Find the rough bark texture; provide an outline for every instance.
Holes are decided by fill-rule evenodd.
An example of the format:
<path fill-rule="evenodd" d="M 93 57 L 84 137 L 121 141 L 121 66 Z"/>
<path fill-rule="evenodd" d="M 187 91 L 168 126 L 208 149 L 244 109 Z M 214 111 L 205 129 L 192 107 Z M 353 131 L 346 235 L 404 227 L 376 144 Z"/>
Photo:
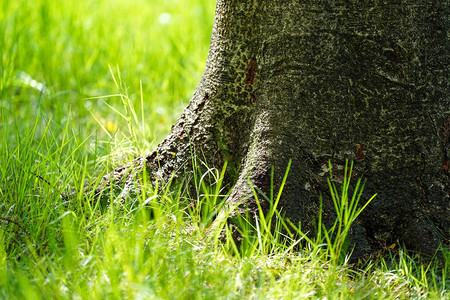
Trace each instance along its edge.
<path fill-rule="evenodd" d="M 361 216 L 352 233 L 354 243 L 363 252 L 377 245 L 401 242 L 408 248 L 424 253 L 433 253 L 443 239 L 450 237 L 450 135 L 449 64 L 449 2 L 424 0 L 398 1 L 373 0 L 369 1 L 346 0 L 320 1 L 218 0 L 209 53 L 204 73 L 191 101 L 169 135 L 145 161 L 149 171 L 164 178 L 189 166 L 192 153 L 206 159 L 211 166 L 220 168 L 225 161 L 229 161 L 228 182 L 235 185 L 229 201 L 239 201 L 251 194 L 248 180 L 264 192 L 269 193 L 271 166 L 275 167 L 275 188 L 280 183 L 289 159 L 294 159 L 281 202 L 283 214 L 295 222 L 301 221 L 304 228 L 311 229 L 318 212 L 320 194 L 324 195 L 324 216 L 327 223 L 334 219 L 334 209 L 326 197 L 329 193 L 326 185 L 327 167 L 330 159 L 336 171 L 334 181 L 341 181 L 339 171 L 347 160 L 355 160 L 355 176 L 367 179 L 364 195 L 366 200 L 375 193 L 379 194 Z M 256 207 L 250 197 L 246 204 L 250 210 Z"/>

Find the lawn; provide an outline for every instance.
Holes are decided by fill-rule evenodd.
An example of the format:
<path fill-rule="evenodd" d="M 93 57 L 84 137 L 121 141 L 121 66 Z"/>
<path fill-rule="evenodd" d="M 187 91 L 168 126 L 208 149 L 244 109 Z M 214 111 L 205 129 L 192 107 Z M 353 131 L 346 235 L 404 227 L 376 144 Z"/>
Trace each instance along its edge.
<path fill-rule="evenodd" d="M 324 239 L 310 240 L 298 233 L 284 239 L 266 230 L 268 218 L 254 227 L 242 220 L 243 244 L 239 246 L 219 235 L 229 232 L 223 215 L 217 215 L 229 188 L 221 186 L 222 170 L 213 170 L 208 174 L 196 174 L 198 190 L 196 195 L 189 195 L 197 205 L 187 205 L 184 187 L 143 182 L 140 194 L 122 201 L 99 202 L 83 193 L 85 183 L 94 182 L 118 166 L 152 150 L 167 134 L 191 96 L 201 76 L 208 49 L 215 4 L 213 0 L 142 0 L 14 1 L 2 0 L 0 7 L 0 299 L 123 299 L 270 298 L 369 299 L 450 298 L 449 259 L 433 259 L 416 257 L 397 245 L 389 245 L 369 260 L 350 263 Z M 211 176 L 213 185 L 202 184 L 204 176 Z"/>

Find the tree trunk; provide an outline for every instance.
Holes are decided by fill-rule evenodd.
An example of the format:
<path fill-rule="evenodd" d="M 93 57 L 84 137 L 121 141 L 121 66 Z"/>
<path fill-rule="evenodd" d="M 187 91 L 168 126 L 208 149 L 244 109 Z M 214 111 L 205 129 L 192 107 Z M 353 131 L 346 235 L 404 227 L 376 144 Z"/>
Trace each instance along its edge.
<path fill-rule="evenodd" d="M 366 200 L 375 193 L 379 194 L 361 216 L 353 231 L 353 240 L 359 249 L 365 251 L 378 244 L 404 243 L 407 248 L 426 253 L 433 253 L 441 241 L 450 237 L 450 185 L 449 160 L 450 154 L 449 51 L 449 2 L 436 0 L 392 1 L 379 0 L 367 1 L 342 0 L 320 1 L 218 0 L 209 54 L 203 76 L 189 104 L 167 138 L 146 159 L 147 167 L 155 174 L 167 177 L 189 165 L 193 153 L 207 161 L 211 166 L 220 168 L 225 161 L 230 162 L 226 181 L 235 186 L 228 201 L 238 201 L 252 194 L 248 179 L 264 193 L 269 193 L 271 166 L 275 171 L 275 191 L 280 183 L 290 158 L 292 165 L 280 204 L 286 217 L 295 222 L 301 221 L 303 228 L 312 228 L 314 219 L 318 212 L 320 195 L 324 196 L 324 218 L 330 220 L 334 218 L 334 208 L 326 198 L 329 194 L 326 182 L 328 161 L 332 162 L 335 172 L 334 180 L 339 182 L 346 159 L 355 161 L 355 176 L 368 179 L 363 196 Z M 246 208 L 255 209 L 254 198 L 248 198 Z"/>

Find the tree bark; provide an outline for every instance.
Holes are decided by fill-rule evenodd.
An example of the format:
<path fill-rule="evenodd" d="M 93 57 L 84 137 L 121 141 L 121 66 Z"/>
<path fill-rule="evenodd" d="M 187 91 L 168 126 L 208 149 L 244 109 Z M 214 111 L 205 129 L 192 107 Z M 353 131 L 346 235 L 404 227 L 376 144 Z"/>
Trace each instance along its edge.
<path fill-rule="evenodd" d="M 193 154 L 207 161 L 210 166 L 219 168 L 228 160 L 227 182 L 235 186 L 228 201 L 235 202 L 252 195 L 249 181 L 263 192 L 269 194 L 271 166 L 274 170 L 275 193 L 291 158 L 292 166 L 280 203 L 283 214 L 294 222 L 302 222 L 302 227 L 312 229 L 314 219 L 318 214 L 320 194 L 324 197 L 324 219 L 330 223 L 335 215 L 326 183 L 328 160 L 332 162 L 335 171 L 333 180 L 340 182 L 346 159 L 355 161 L 355 176 L 368 179 L 363 196 L 366 200 L 375 193 L 379 194 L 360 217 L 353 229 L 352 238 L 358 249 L 365 252 L 378 245 L 400 242 L 410 249 L 429 254 L 434 252 L 441 241 L 450 237 L 450 174 L 449 168 L 450 146 L 449 55 L 449 2 L 424 0 L 398 1 L 373 0 L 369 1 L 348 0 L 320 1 L 218 0 L 209 54 L 203 76 L 189 104 L 167 138 L 145 160 L 148 170 L 155 176 L 166 178 L 189 169 Z M 250 197 L 244 205 L 249 209 L 255 209 L 254 199 Z"/>

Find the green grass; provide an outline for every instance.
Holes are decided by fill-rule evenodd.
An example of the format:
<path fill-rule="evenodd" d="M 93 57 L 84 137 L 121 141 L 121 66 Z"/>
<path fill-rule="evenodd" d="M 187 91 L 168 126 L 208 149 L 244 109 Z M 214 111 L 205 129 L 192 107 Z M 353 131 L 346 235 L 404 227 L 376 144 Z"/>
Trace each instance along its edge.
<path fill-rule="evenodd" d="M 223 170 L 211 170 L 206 174 L 196 173 L 197 195 L 191 195 L 196 206 L 187 206 L 182 187 L 163 185 L 158 189 L 146 182 L 140 182 L 143 188 L 140 195 L 122 202 L 112 201 L 105 206 L 82 195 L 85 182 L 97 182 L 101 176 L 119 164 L 152 149 L 167 133 L 191 95 L 201 75 L 208 48 L 214 8 L 214 1 L 198 0 L 172 1 L 146 1 L 138 0 L 92 1 L 86 0 L 51 2 L 47 0 L 25 1 L 1 1 L 0 19 L 0 211 L 0 299 L 29 299 L 182 298 L 287 298 L 368 299 L 450 298 L 449 264 L 442 263 L 411 256 L 399 247 L 385 249 L 383 257 L 350 266 L 342 255 L 347 223 L 352 220 L 352 195 L 346 195 L 346 188 L 330 186 L 342 217 L 337 227 L 323 230 L 322 238 L 310 240 L 299 229 L 286 239 L 268 228 L 283 228 L 287 221 L 280 218 L 277 209 L 278 195 L 267 195 L 273 205 L 269 215 L 261 214 L 258 223 L 248 223 L 243 216 L 238 226 L 245 241 L 239 246 L 231 238 L 224 242 L 219 235 L 224 232 L 231 236 L 231 229 L 225 221 L 234 208 L 222 206 L 230 187 L 222 185 Z M 73 188 L 75 197 L 71 199 L 59 196 Z M 341 239 L 328 239 L 336 235 L 334 228 L 343 228 Z"/>
<path fill-rule="evenodd" d="M 208 48 L 213 16 L 214 2 L 203 0 L 188 2 L 171 0 L 167 1 L 91 1 L 87 0 L 56 2 L 41 0 L 31 1 L 1 1 L 0 16 L 0 106 L 6 115 L 14 115 L 31 128 L 38 110 L 47 118 L 52 117 L 54 122 L 60 124 L 67 120 L 69 110 L 75 116 L 74 123 L 79 125 L 83 132 L 95 131 L 98 127 L 93 115 L 113 132 L 122 126 L 122 120 L 103 101 L 118 108 L 120 97 L 93 98 L 99 96 L 116 95 L 120 92 L 112 79 L 110 68 L 116 73 L 118 68 L 126 85 L 120 89 L 128 91 L 129 98 L 135 102 L 140 111 L 140 97 L 144 97 L 144 104 L 146 133 L 145 137 L 149 147 L 168 133 L 169 125 L 174 122 L 189 99 L 201 75 Z M 170 16 L 168 23 L 161 23 L 165 16 Z M 11 126 L 11 119 L 1 120 Z"/>

